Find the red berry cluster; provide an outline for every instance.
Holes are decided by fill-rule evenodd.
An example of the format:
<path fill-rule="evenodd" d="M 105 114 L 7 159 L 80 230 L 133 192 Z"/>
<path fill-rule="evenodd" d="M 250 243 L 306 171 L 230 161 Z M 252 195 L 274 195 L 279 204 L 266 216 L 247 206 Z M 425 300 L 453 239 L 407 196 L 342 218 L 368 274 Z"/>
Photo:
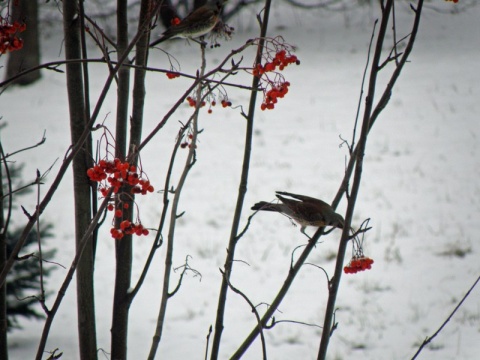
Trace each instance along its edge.
<path fill-rule="evenodd" d="M 115 216 L 118 217 L 122 217 L 123 215 L 123 211 L 120 209 L 119 209 L 115 211 Z M 114 206 L 111 202 L 109 205 L 108 203 L 107 210 L 109 211 L 113 211 L 115 207 Z M 127 203 L 123 203 L 122 207 L 126 210 L 127 209 L 129 208 L 129 204 Z"/>
<path fill-rule="evenodd" d="M 291 84 L 287 81 L 278 84 L 274 86 L 269 90 L 265 93 L 264 100 L 262 104 L 261 105 L 261 110 L 263 110 L 270 109 L 268 110 L 274 109 L 274 105 L 278 102 L 277 98 L 283 98 L 288 92 L 288 88 Z"/>
<path fill-rule="evenodd" d="M 216 101 L 214 100 L 210 102 L 210 106 L 207 112 L 209 113 L 207 114 L 211 114 L 213 112 L 212 107 L 215 107 L 216 105 Z"/>
<path fill-rule="evenodd" d="M 189 95 L 186 99 L 190 107 L 196 107 L 197 105 L 197 100 L 190 96 Z M 200 107 L 204 107 L 206 104 L 205 100 L 200 103 Z"/>
<path fill-rule="evenodd" d="M 138 170 L 137 166 L 131 165 L 127 162 L 123 162 L 116 157 L 113 161 L 107 160 L 100 160 L 98 164 L 87 170 L 87 175 L 91 181 L 102 183 L 99 187 L 99 191 L 104 197 L 108 195 L 110 188 L 113 188 L 113 193 L 117 195 L 117 206 L 116 210 L 113 201 L 107 205 L 107 211 L 114 211 L 114 216 L 121 219 L 124 215 L 124 211 L 129 210 L 129 204 L 120 200 L 123 193 L 119 194 L 123 185 L 130 185 L 130 194 L 140 194 L 145 195 L 154 191 L 154 187 L 151 185 L 149 180 L 142 178 L 142 171 Z M 119 228 L 114 227 L 109 231 L 114 239 L 120 239 L 127 235 L 148 235 L 149 231 L 143 227 L 138 219 L 135 224 L 128 220 L 124 220 L 120 223 Z"/>
<path fill-rule="evenodd" d="M 230 107 L 232 106 L 232 102 L 228 100 L 224 99 L 221 102 L 221 104 L 223 108 Z"/>
<path fill-rule="evenodd" d="M 17 50 L 20 50 L 23 46 L 23 40 L 17 37 L 17 34 L 22 32 L 26 30 L 26 24 L 24 23 L 22 24 L 16 21 L 12 23 L 9 23 L 8 20 L 0 16 L 0 54 L 3 54 Z"/>
<path fill-rule="evenodd" d="M 271 61 L 266 61 L 265 65 L 257 64 L 253 71 L 253 75 L 259 77 L 268 72 L 272 72 L 276 71 L 277 67 L 281 72 L 287 66 L 294 63 L 298 65 L 301 64 L 296 55 L 288 54 L 286 50 L 282 49 L 277 52 Z"/>
<path fill-rule="evenodd" d="M 87 170 L 87 174 L 91 181 L 101 182 L 106 180 L 108 184 L 100 188 L 100 191 L 104 197 L 108 192 L 110 187 L 113 187 L 113 191 L 116 195 L 124 184 L 131 185 L 131 194 L 140 194 L 144 195 L 154 191 L 154 187 L 151 185 L 149 180 L 143 179 L 137 170 L 137 167 L 126 162 L 122 162 L 120 159 L 116 158 L 112 161 L 106 160 L 100 160 L 98 164 Z"/>
<path fill-rule="evenodd" d="M 187 139 L 187 140 L 181 143 L 180 146 L 182 148 L 191 148 L 192 146 L 191 140 L 193 139 L 193 134 L 188 134 Z M 196 146 L 196 144 L 194 148 L 198 147 Z"/>
<path fill-rule="evenodd" d="M 259 63 L 252 69 L 252 74 L 260 79 L 261 84 L 260 87 L 263 91 L 264 95 L 264 99 L 261 105 L 261 110 L 273 110 L 279 98 L 283 98 L 288 92 L 290 84 L 279 72 L 284 70 L 289 65 L 294 63 L 298 65 L 301 64 L 296 55 L 292 54 L 293 47 L 285 43 L 281 37 L 276 37 L 278 38 L 270 39 L 266 46 L 267 47 L 266 54 L 264 57 L 264 64 Z M 272 72 L 274 76 L 270 75 Z"/>
<path fill-rule="evenodd" d="M 166 77 L 167 75 L 168 79 L 172 79 L 180 77 L 180 74 L 171 72 L 166 72 Z"/>
<path fill-rule="evenodd" d="M 221 106 L 224 108 L 232 106 L 232 102 L 226 99 L 222 99 L 221 102 Z M 215 107 L 216 105 L 216 101 L 214 100 L 213 99 L 210 103 L 210 108 L 208 109 L 208 113 L 211 114 L 213 112 L 212 107 Z"/>
<path fill-rule="evenodd" d="M 351 260 L 348 265 L 344 267 L 344 272 L 347 274 L 353 274 L 358 272 L 367 270 L 371 269 L 371 265 L 374 263 L 373 259 L 363 256 L 354 256 Z"/>
<path fill-rule="evenodd" d="M 144 235 L 145 236 L 149 234 L 149 233 L 148 229 L 144 228 L 142 224 L 140 223 L 135 224 L 128 220 L 125 220 L 120 223 L 120 227 L 119 229 L 115 228 L 111 228 L 110 233 L 113 238 L 118 240 L 122 239 L 125 235 L 132 235 L 134 234 L 138 236 Z"/>
<path fill-rule="evenodd" d="M 190 107 L 196 107 L 197 105 L 197 100 L 190 96 L 189 95 L 186 99 Z M 221 101 L 221 106 L 224 108 L 232 106 L 232 102 L 226 99 L 224 99 L 222 100 Z M 210 114 L 213 112 L 212 107 L 216 106 L 216 101 L 214 100 L 210 101 L 209 99 L 209 108 L 207 112 Z M 204 99 L 200 104 L 200 107 L 205 107 L 207 103 Z"/>

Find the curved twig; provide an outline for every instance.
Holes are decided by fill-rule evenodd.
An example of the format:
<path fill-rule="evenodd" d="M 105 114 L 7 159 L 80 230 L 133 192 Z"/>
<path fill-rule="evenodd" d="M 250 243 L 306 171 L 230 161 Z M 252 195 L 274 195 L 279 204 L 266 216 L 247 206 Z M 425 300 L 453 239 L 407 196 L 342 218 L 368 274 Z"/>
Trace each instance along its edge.
<path fill-rule="evenodd" d="M 230 281 L 229 277 L 227 277 L 225 273 L 220 268 L 220 271 L 222 274 L 230 289 L 235 293 L 239 294 L 249 305 L 256 318 L 258 326 L 260 327 L 260 335 L 262 347 L 262 358 L 266 360 L 267 359 L 266 344 L 265 338 L 263 333 L 263 329 L 264 327 L 262 324 L 261 319 L 257 310 L 255 306 L 245 294 L 237 288 L 232 285 Z"/>

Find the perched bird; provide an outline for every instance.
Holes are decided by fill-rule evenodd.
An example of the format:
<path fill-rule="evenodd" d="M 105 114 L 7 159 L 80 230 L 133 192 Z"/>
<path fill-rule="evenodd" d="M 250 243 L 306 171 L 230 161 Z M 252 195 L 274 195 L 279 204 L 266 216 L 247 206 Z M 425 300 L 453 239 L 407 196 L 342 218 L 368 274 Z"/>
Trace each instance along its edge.
<path fill-rule="evenodd" d="M 173 25 L 164 32 L 161 37 L 150 44 L 151 47 L 171 38 L 178 37 L 193 39 L 207 34 L 215 27 L 219 20 L 219 16 L 223 5 L 227 0 L 208 0 L 206 4 L 194 10 L 176 25 Z"/>
<path fill-rule="evenodd" d="M 307 196 L 284 192 L 277 191 L 276 195 L 280 202 L 276 204 L 260 201 L 251 208 L 252 210 L 273 211 L 281 213 L 292 219 L 301 225 L 301 232 L 308 236 L 305 232 L 306 226 L 317 226 L 315 227 L 330 226 L 340 228 L 344 228 L 344 220 L 342 216 L 334 211 L 330 205 L 321 200 Z M 288 198 L 283 196 L 288 196 Z"/>

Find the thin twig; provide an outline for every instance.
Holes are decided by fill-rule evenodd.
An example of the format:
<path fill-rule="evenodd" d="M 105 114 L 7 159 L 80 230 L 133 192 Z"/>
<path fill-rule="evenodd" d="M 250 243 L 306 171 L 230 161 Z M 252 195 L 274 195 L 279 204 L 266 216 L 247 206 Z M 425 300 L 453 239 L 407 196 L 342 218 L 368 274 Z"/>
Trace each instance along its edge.
<path fill-rule="evenodd" d="M 273 320 L 271 325 L 265 327 L 266 329 L 270 329 L 274 327 L 276 325 L 280 323 L 289 323 L 303 325 L 311 327 L 314 327 L 322 329 L 322 326 L 321 326 L 317 324 L 313 324 L 300 321 L 292 320 L 277 320 L 274 318 L 272 318 Z"/>
<path fill-rule="evenodd" d="M 52 164 L 44 173 L 39 176 L 36 177 L 33 181 L 14 190 L 10 189 L 11 193 L 6 194 L 2 197 L 0 197 L 0 201 L 1 200 L 6 197 L 22 191 L 32 186 L 45 184 L 43 182 L 43 181 L 50 172 L 58 159 L 56 159 Z"/>
<path fill-rule="evenodd" d="M 162 335 L 166 313 L 166 308 L 170 292 L 169 293 L 170 276 L 172 268 L 172 264 L 177 214 L 181 193 L 187 177 L 192 167 L 196 161 L 196 146 L 198 131 L 198 117 L 201 104 L 200 100 L 201 96 L 202 86 L 200 82 L 198 82 L 196 97 L 197 100 L 194 112 L 190 119 L 193 128 L 190 146 L 183 170 L 177 185 L 172 203 L 171 214 L 167 240 L 167 246 L 165 258 L 165 266 L 163 280 L 162 294 L 160 302 L 160 307 L 155 331 L 149 353 L 148 360 L 154 360 Z M 204 46 L 202 44 L 201 49 L 201 66 L 198 77 L 202 77 L 205 71 L 206 63 Z M 138 147 L 140 148 L 145 141 Z"/>
<path fill-rule="evenodd" d="M 256 105 L 257 92 L 252 90 L 250 96 L 246 130 L 242 170 L 236 204 L 231 229 L 224 267 L 225 276 L 222 279 L 217 306 L 215 326 L 215 331 L 212 345 L 211 360 L 218 360 L 221 337 L 224 327 L 224 318 L 225 312 L 229 278 L 232 272 L 235 252 L 238 236 L 238 232 L 244 200 L 247 190 L 248 179 L 249 173 L 252 148 L 254 117 Z M 263 56 L 265 44 L 265 37 L 267 32 L 271 5 L 271 0 L 266 0 L 265 4 L 263 20 L 261 22 L 260 38 L 258 43 L 255 64 L 260 64 Z M 260 82 L 260 77 L 254 76 L 252 80 L 252 89 L 258 89 Z M 260 332 L 263 324 L 263 323 L 256 324 Z"/>
<path fill-rule="evenodd" d="M 24 148 L 18 150 L 11 153 L 8 153 L 4 155 L 2 153 L 2 159 L 1 157 L 0 161 L 4 161 L 8 158 L 21 152 L 30 150 L 40 146 L 44 144 L 46 140 L 46 135 L 45 137 L 46 131 L 44 131 L 42 138 L 39 142 L 34 145 Z"/>
<path fill-rule="evenodd" d="M 41 360 L 46 344 L 48 337 L 49 331 L 53 322 L 53 320 L 57 312 L 69 286 L 75 272 L 76 268 L 86 246 L 90 240 L 90 236 L 96 227 L 102 213 L 106 209 L 109 202 L 109 198 L 113 192 L 113 187 L 112 187 L 100 206 L 99 210 L 91 222 L 85 233 L 78 243 L 77 251 L 75 255 L 65 278 L 58 292 L 57 296 L 45 322 L 40 341 L 37 349 L 36 360 Z"/>
<path fill-rule="evenodd" d="M 414 23 L 412 29 L 409 40 L 398 65 L 393 72 L 384 90 L 384 91 L 371 115 L 368 132 L 372 129 L 379 115 L 389 102 L 392 90 L 395 85 L 402 70 L 408 59 L 413 47 L 419 27 L 423 4 L 423 0 L 419 0 L 416 9 L 413 9 L 415 13 Z M 353 171 L 356 159 L 356 155 L 358 151 L 358 147 L 357 145 L 350 158 L 342 182 L 332 203 L 332 206 L 335 210 L 343 196 L 348 189 L 347 185 Z"/>
<path fill-rule="evenodd" d="M 159 224 L 156 231 L 156 235 L 140 276 L 133 290 L 129 295 L 128 301 L 133 301 L 133 299 L 137 294 L 141 287 L 145 279 L 157 249 L 163 244 L 163 238 L 162 234 L 168 209 L 169 201 L 168 197 L 172 172 L 178 150 L 184 134 L 190 124 L 191 119 L 190 118 L 186 125 L 183 125 L 180 130 L 173 148 L 170 158 L 169 166 L 166 174 L 163 195 L 163 206 Z"/>
<path fill-rule="evenodd" d="M 41 243 L 40 228 L 40 220 L 39 215 L 37 212 L 36 225 L 36 230 L 38 249 L 38 258 L 40 278 L 40 298 L 39 300 L 42 307 L 46 314 L 48 314 L 49 310 L 46 305 L 45 302 L 44 276 L 43 263 L 43 256 Z M 37 208 L 40 201 L 40 184 L 41 183 L 37 182 Z M 41 177 L 39 170 L 37 168 L 37 179 Z"/>
<path fill-rule="evenodd" d="M 200 276 L 200 282 L 202 277 L 202 276 L 200 272 L 190 267 L 189 263 L 188 265 L 188 259 L 192 256 L 188 255 L 187 254 L 184 264 L 174 269 L 174 271 L 176 271 L 181 268 L 183 268 L 183 269 L 180 275 L 176 288 L 170 293 L 168 295 L 169 298 L 173 297 L 178 291 L 180 288 L 182 284 L 183 278 L 187 271 L 191 271 L 194 273 L 194 277 Z"/>
<path fill-rule="evenodd" d="M 210 341 L 210 337 L 212 333 L 213 329 L 212 325 L 210 325 L 208 333 L 206 337 L 205 357 L 205 360 L 209 359 L 208 358 L 209 346 Z"/>
<path fill-rule="evenodd" d="M 360 88 L 360 92 L 355 119 L 352 136 L 352 140 L 349 146 L 349 151 L 351 157 L 355 146 L 356 137 L 356 133 L 361 106 L 363 100 L 364 86 L 370 61 L 370 55 L 375 33 L 376 26 L 378 22 L 378 18 L 374 23 L 367 53 L 367 59 L 364 70 L 361 84 Z"/>
<path fill-rule="evenodd" d="M 222 270 L 220 270 L 228 285 L 232 291 L 240 295 L 249 305 L 251 309 L 254 314 L 257 321 L 257 323 L 260 329 L 260 334 L 262 349 L 262 358 L 265 360 L 267 359 L 266 343 L 263 331 L 264 326 L 262 324 L 261 319 L 257 310 L 255 306 L 249 298 L 241 291 L 237 288 L 232 285 L 230 280 Z"/>
<path fill-rule="evenodd" d="M 316 264 L 305 262 L 304 266 L 305 265 L 309 265 L 317 268 L 321 270 L 324 274 L 327 280 L 327 284 L 330 284 L 330 280 L 331 281 L 327 272 L 324 268 Z"/>
<path fill-rule="evenodd" d="M 420 346 L 416 353 L 414 355 L 411 359 L 413 360 L 417 358 L 417 357 L 426 345 L 427 345 L 440 333 L 447 324 L 462 305 L 463 303 L 467 298 L 480 280 L 480 276 L 479 276 L 470 288 L 447 318 L 432 336 L 426 338 Z"/>
<path fill-rule="evenodd" d="M 13 199 L 12 180 L 9 168 L 7 161 L 5 161 L 6 157 L 4 153 L 3 145 L 0 140 L 0 153 L 5 171 L 6 176 L 7 180 L 8 194 L 1 197 L 0 202 L 8 195 L 8 206 L 7 215 L 4 221 L 3 228 L 0 235 L 1 238 L 5 238 L 8 230 L 11 217 L 12 213 Z M 3 186 L 0 192 L 3 196 Z"/>

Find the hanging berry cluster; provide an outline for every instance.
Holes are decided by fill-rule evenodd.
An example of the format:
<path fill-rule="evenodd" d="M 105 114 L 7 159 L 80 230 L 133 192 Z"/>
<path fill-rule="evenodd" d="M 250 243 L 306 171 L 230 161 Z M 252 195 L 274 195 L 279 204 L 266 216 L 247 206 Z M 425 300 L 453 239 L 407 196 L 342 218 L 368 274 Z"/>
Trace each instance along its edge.
<path fill-rule="evenodd" d="M 190 107 L 196 107 L 197 105 L 197 100 L 190 96 L 189 95 L 186 99 Z M 203 99 L 199 105 L 199 107 L 204 107 L 206 105 L 206 101 L 204 100 Z"/>
<path fill-rule="evenodd" d="M 115 218 L 122 218 L 124 215 L 124 211 L 128 211 L 129 207 L 129 203 L 123 201 L 126 199 L 132 199 L 135 194 L 145 195 L 154 191 L 154 187 L 151 185 L 149 180 L 143 178 L 144 173 L 137 166 L 131 165 L 127 162 L 122 162 L 119 158 L 112 160 L 102 159 L 93 167 L 87 170 L 87 175 L 91 181 L 100 183 L 98 190 L 103 197 L 107 196 L 111 188 L 113 188 L 114 199 L 107 206 L 107 211 L 114 211 Z M 114 239 L 121 239 L 126 235 L 149 235 L 148 229 L 144 228 L 138 217 L 134 224 L 128 220 L 124 220 L 120 223 L 118 228 L 112 227 L 110 231 L 111 235 Z M 130 194 L 125 191 L 129 189 Z"/>
<path fill-rule="evenodd" d="M 187 135 L 186 140 L 181 143 L 180 146 L 180 147 L 184 149 L 185 148 L 191 148 L 193 145 L 195 149 L 197 147 L 196 143 L 194 146 L 192 143 L 193 137 L 193 133 L 192 135 L 191 133 Z"/>
<path fill-rule="evenodd" d="M 282 82 L 277 85 L 273 86 L 272 87 L 272 88 L 265 93 L 263 102 L 261 105 L 261 110 L 263 110 L 270 109 L 268 110 L 274 109 L 275 104 L 278 102 L 278 98 L 283 98 L 288 92 L 288 88 L 290 84 L 287 80 L 286 82 Z"/>
<path fill-rule="evenodd" d="M 361 271 L 370 270 L 374 262 L 371 258 L 364 256 L 363 251 L 363 234 L 361 241 L 358 237 L 352 238 L 353 250 L 353 254 L 351 259 L 348 264 L 344 268 L 344 272 L 347 274 L 354 274 Z"/>
<path fill-rule="evenodd" d="M 110 187 L 113 187 L 113 193 L 117 195 L 124 184 L 130 185 L 130 190 L 131 194 L 140 194 L 145 195 L 149 192 L 153 192 L 154 189 L 149 180 L 143 179 L 137 170 L 137 167 L 126 162 L 122 162 L 120 159 L 116 158 L 112 161 L 106 160 L 100 160 L 98 164 L 87 170 L 87 174 L 91 181 L 95 181 L 103 184 L 99 188 L 99 190 L 104 197 L 108 194 Z"/>
<path fill-rule="evenodd" d="M 217 100 L 216 102 L 215 97 L 213 94 L 209 94 L 205 99 L 200 102 L 199 106 L 200 108 L 205 107 L 208 102 L 209 107 L 207 111 L 210 115 L 213 111 L 213 109 L 211 109 L 217 105 Z M 228 100 L 228 96 L 227 98 L 225 94 L 223 98 L 220 102 L 222 108 L 230 107 L 232 106 L 232 102 Z M 196 107 L 197 105 L 197 100 L 191 96 L 186 97 L 186 101 L 190 107 Z"/>
<path fill-rule="evenodd" d="M 169 78 L 167 79 L 172 79 L 180 77 L 180 74 L 173 72 L 169 71 L 165 73 L 167 74 L 165 75 Z"/>
<path fill-rule="evenodd" d="M 275 72 L 277 69 L 282 72 L 287 65 L 295 63 L 297 65 L 301 64 L 296 55 L 286 53 L 288 52 L 284 49 L 282 49 L 276 52 L 274 58 L 267 62 L 263 65 L 261 64 L 257 64 L 253 71 L 253 76 L 260 76 L 268 72 Z"/>
<path fill-rule="evenodd" d="M 362 256 L 360 257 L 353 257 L 350 261 L 348 265 L 344 267 L 344 272 L 347 274 L 353 274 L 358 272 L 367 270 L 371 269 L 371 265 L 374 263 L 373 259 L 366 257 Z"/>
<path fill-rule="evenodd" d="M 263 101 L 261 105 L 261 110 L 273 110 L 279 98 L 283 98 L 288 92 L 290 84 L 280 72 L 284 70 L 288 65 L 293 64 L 299 65 L 300 63 L 296 55 L 293 54 L 293 47 L 285 42 L 282 37 L 278 37 L 267 40 L 265 47 L 266 51 L 263 60 L 263 64 L 259 63 L 255 65 L 252 71 L 253 75 L 260 78 L 260 87 L 263 91 L 264 97 Z"/>
<path fill-rule="evenodd" d="M 17 50 L 20 50 L 23 46 L 23 40 L 16 35 L 26 30 L 26 24 L 17 22 L 10 23 L 7 19 L 0 16 L 0 54 L 3 54 Z"/>
<path fill-rule="evenodd" d="M 111 228 L 110 233 L 113 238 L 118 240 L 122 239 L 125 235 L 134 235 L 134 234 L 138 236 L 145 235 L 145 236 L 149 234 L 149 230 L 143 227 L 144 226 L 140 223 L 135 224 L 128 220 L 123 220 L 120 224 L 119 229 L 115 228 Z"/>

